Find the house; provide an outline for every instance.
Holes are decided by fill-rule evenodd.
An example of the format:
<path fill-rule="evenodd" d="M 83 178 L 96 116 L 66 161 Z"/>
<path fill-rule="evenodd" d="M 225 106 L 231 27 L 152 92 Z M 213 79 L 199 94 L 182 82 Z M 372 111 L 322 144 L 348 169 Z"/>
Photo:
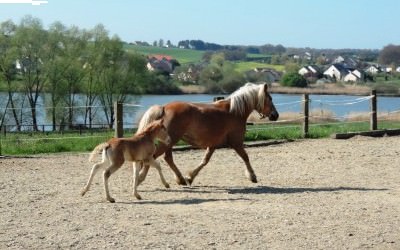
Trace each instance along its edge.
<path fill-rule="evenodd" d="M 354 83 L 363 81 L 364 77 L 364 73 L 361 71 L 357 69 L 350 72 L 343 78 L 344 83 L 345 82 L 354 82 Z"/>
<path fill-rule="evenodd" d="M 375 65 L 369 65 L 365 70 L 365 72 L 372 74 L 377 74 L 381 72 L 381 68 L 379 66 Z"/>
<path fill-rule="evenodd" d="M 171 56 L 165 55 L 151 55 L 149 56 L 148 57 L 148 62 L 146 66 L 149 71 L 155 71 L 159 73 L 167 75 L 171 75 L 176 67 L 181 65 L 179 63 L 175 58 L 174 60 Z"/>
<path fill-rule="evenodd" d="M 359 65 L 360 64 L 359 61 L 354 58 L 350 57 L 337 56 L 332 62 L 332 64 L 341 64 L 345 66 L 345 68 L 352 69 L 352 70 L 356 69 Z"/>
<path fill-rule="evenodd" d="M 321 70 L 318 66 L 314 65 L 307 65 L 309 66 L 304 66 L 297 72 L 301 75 L 305 77 L 313 77 L 320 78 L 322 74 L 321 71 Z"/>
<path fill-rule="evenodd" d="M 332 64 L 328 69 L 324 71 L 323 75 L 324 75 L 334 80 L 335 81 L 339 81 L 343 80 L 346 75 L 351 72 L 353 71 L 345 67 L 345 65 L 337 63 L 336 64 Z"/>
<path fill-rule="evenodd" d="M 259 81 L 271 83 L 275 82 L 279 82 L 282 76 L 282 74 L 274 69 L 270 68 L 255 68 L 252 70 L 248 71 L 245 73 L 246 77 L 249 81 Z"/>

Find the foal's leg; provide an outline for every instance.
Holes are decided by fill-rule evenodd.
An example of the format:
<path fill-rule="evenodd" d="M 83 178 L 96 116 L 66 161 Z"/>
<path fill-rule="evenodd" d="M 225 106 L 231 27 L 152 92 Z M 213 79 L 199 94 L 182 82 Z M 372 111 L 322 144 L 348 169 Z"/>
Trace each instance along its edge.
<path fill-rule="evenodd" d="M 165 154 L 164 158 L 166 162 L 167 162 L 169 166 L 173 171 L 175 173 L 175 177 L 176 181 L 179 185 L 189 185 L 189 184 L 183 176 L 173 161 L 172 150 L 172 148 L 169 148 L 169 149 L 165 151 Z"/>
<path fill-rule="evenodd" d="M 208 147 L 206 151 L 206 152 L 205 156 L 204 156 L 202 161 L 199 166 L 198 166 L 194 169 L 192 171 L 188 172 L 188 176 L 186 178 L 187 182 L 191 185 L 192 184 L 194 180 L 197 175 L 201 170 L 209 161 L 211 157 L 215 150 L 215 148 L 212 148 Z"/>
<path fill-rule="evenodd" d="M 139 176 L 138 185 L 139 185 L 144 181 L 146 177 L 150 167 L 149 165 L 144 163 L 144 162 L 139 163 L 141 164 L 140 172 Z"/>
<path fill-rule="evenodd" d="M 161 181 L 166 188 L 170 188 L 169 184 L 167 182 L 164 177 L 162 172 L 161 167 L 158 161 L 157 161 L 152 158 L 150 159 L 149 160 L 149 164 L 155 168 L 156 168 L 159 174 Z"/>
<path fill-rule="evenodd" d="M 257 183 L 257 178 L 250 164 L 249 158 L 243 146 L 243 145 L 241 146 L 232 147 L 236 152 L 243 160 L 245 162 L 246 168 L 246 175 L 249 180 L 254 183 Z"/>
<path fill-rule="evenodd" d="M 140 172 L 142 162 L 135 162 L 132 167 L 133 169 L 133 194 L 138 200 L 142 199 L 140 195 L 139 195 L 137 191 L 137 187 L 139 183 L 139 170 Z"/>
<path fill-rule="evenodd" d="M 108 182 L 109 177 L 117 170 L 119 169 L 119 167 L 123 164 L 117 164 L 114 162 L 112 162 L 111 166 L 106 169 L 103 173 L 103 177 L 104 187 L 105 192 L 106 200 L 112 203 L 116 202 L 115 201 L 115 199 L 111 197 L 109 193 Z"/>
<path fill-rule="evenodd" d="M 88 191 L 91 184 L 95 175 L 101 168 L 105 168 L 108 164 L 108 161 L 102 161 L 104 162 L 94 164 L 91 171 L 89 178 L 86 185 L 85 186 L 81 191 L 81 195 L 84 196 L 87 191 Z"/>

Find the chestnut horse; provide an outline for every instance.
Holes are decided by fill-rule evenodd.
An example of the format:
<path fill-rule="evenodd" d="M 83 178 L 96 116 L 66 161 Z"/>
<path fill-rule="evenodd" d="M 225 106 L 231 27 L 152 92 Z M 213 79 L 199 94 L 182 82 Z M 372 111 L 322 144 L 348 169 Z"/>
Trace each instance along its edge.
<path fill-rule="evenodd" d="M 259 85 L 251 83 L 247 83 L 226 98 L 209 104 L 192 103 L 184 102 L 172 102 L 162 106 L 156 105 L 149 108 L 144 114 L 139 123 L 138 131 L 140 131 L 151 121 L 163 118 L 165 126 L 172 141 L 168 144 L 159 144 L 154 157 L 156 158 L 164 153 L 164 158 L 175 174 L 176 182 L 181 185 L 191 185 L 197 175 L 201 170 L 209 161 L 216 148 L 226 146 L 233 148 L 236 152 L 243 160 L 246 166 L 246 175 L 252 183 L 257 183 L 257 179 L 250 163 L 248 155 L 244 148 L 244 141 L 247 119 L 253 110 L 257 111 L 260 115 L 260 119 L 267 117 L 272 121 L 276 121 L 279 115 L 273 103 L 266 84 Z M 172 153 L 172 147 L 181 139 L 191 145 L 201 148 L 205 148 L 206 152 L 202 162 L 194 169 L 188 173 L 185 179 L 174 163 Z M 146 165 L 140 174 L 139 183 L 145 179 L 149 166 Z"/>

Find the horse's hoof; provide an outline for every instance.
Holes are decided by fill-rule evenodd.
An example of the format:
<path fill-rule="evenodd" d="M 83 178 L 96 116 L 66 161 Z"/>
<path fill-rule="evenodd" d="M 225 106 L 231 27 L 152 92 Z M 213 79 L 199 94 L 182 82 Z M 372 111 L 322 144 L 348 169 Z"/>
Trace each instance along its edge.
<path fill-rule="evenodd" d="M 115 203 L 115 199 L 110 197 L 111 198 L 106 199 L 111 203 Z"/>
<path fill-rule="evenodd" d="M 170 186 L 167 182 L 164 186 L 166 187 L 164 188 L 170 188 Z"/>
<path fill-rule="evenodd" d="M 185 176 L 185 181 L 188 186 L 192 186 L 191 185 L 193 181 L 194 180 L 190 178 L 192 177 L 187 176 L 186 178 Z"/>
<path fill-rule="evenodd" d="M 256 176 L 253 176 L 251 179 L 252 184 L 253 183 L 257 183 L 257 179 Z"/>
<path fill-rule="evenodd" d="M 143 198 L 138 194 L 135 195 L 136 199 L 141 200 Z"/>
<path fill-rule="evenodd" d="M 177 179 L 176 181 L 178 185 L 184 185 L 182 186 L 190 185 L 188 184 L 186 179 L 180 180 L 182 179 Z"/>

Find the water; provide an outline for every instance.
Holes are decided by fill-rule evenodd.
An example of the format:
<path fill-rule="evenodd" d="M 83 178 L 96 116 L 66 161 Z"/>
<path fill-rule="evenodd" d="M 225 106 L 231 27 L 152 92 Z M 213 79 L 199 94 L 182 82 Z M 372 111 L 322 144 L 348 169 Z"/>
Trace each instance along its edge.
<path fill-rule="evenodd" d="M 135 126 L 143 113 L 151 106 L 155 104 L 165 104 L 172 101 L 203 102 L 212 102 L 217 95 L 199 94 L 194 95 L 142 95 L 144 96 L 129 95 L 124 105 L 124 122 L 129 127 Z M 358 96 L 338 95 L 310 95 L 310 110 L 328 110 L 333 112 L 339 119 L 352 113 L 363 112 L 368 113 L 370 110 L 370 102 L 368 98 Z M 272 94 L 273 100 L 279 113 L 289 112 L 300 113 L 302 109 L 302 95 Z M 377 103 L 378 105 L 378 112 L 389 112 L 400 111 L 400 97 L 378 97 Z M 46 96 L 44 95 L 39 98 L 38 107 L 38 124 L 51 124 L 50 120 L 49 109 L 46 105 Z M 83 123 L 83 116 L 85 96 L 81 95 L 77 95 L 76 111 L 77 116 L 75 120 L 75 124 Z M 0 93 L 0 120 L 3 116 L 8 97 L 6 93 Z M 102 107 L 98 106 L 92 110 L 96 111 L 99 117 L 93 123 L 105 123 Z M 29 109 L 25 101 L 25 108 L 17 111 L 24 111 L 26 117 L 24 123 L 29 124 L 30 120 L 29 115 Z M 4 124 L 14 124 L 12 119 L 8 118 Z"/>

